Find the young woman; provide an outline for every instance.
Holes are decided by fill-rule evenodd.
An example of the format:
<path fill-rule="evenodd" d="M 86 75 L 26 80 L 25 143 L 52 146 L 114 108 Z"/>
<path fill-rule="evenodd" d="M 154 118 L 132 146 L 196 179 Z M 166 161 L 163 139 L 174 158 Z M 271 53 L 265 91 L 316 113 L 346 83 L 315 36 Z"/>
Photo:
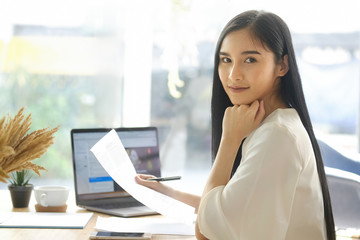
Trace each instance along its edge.
<path fill-rule="evenodd" d="M 149 187 L 195 207 L 198 214 L 196 229 L 197 238 L 222 239 L 302 239 L 335 239 L 335 233 L 331 205 L 323 163 L 307 110 L 290 34 L 288 28 L 281 18 L 272 13 L 253 11 L 247 11 L 235 17 L 226 25 L 219 38 L 216 50 L 212 98 L 212 136 L 214 162 L 201 198 L 193 195 L 177 191 L 162 184 L 145 181 L 150 176 L 140 175 L 135 179 L 138 183 Z"/>

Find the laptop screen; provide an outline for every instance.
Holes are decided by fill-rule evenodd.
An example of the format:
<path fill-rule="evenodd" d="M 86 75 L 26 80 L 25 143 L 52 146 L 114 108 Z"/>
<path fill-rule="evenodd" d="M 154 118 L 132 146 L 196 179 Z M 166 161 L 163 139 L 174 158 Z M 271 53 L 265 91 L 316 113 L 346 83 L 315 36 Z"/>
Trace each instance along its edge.
<path fill-rule="evenodd" d="M 77 200 L 88 200 L 102 198 L 129 196 L 107 173 L 90 150 L 100 139 L 108 133 L 111 129 L 98 128 L 96 129 L 74 129 L 71 131 L 72 153 L 75 182 L 75 188 Z M 129 156 L 135 168 L 137 173 L 149 174 L 157 176 L 160 176 L 160 166 L 159 151 L 157 129 L 154 127 L 146 127 L 144 128 L 119 128 L 115 129 Z"/>

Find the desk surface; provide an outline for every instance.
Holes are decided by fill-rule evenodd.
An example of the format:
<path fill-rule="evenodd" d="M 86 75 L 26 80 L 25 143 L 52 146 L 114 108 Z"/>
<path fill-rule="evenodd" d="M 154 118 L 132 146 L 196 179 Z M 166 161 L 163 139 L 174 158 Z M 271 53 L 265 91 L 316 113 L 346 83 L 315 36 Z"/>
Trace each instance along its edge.
<path fill-rule="evenodd" d="M 19 228 L 0 228 L 0 239 L 23 240 L 31 240 L 35 239 L 38 240 L 47 239 L 58 240 L 68 239 L 75 240 L 84 240 L 89 239 L 90 233 L 96 231 L 95 227 L 97 218 L 99 216 L 106 217 L 110 217 L 110 215 L 103 214 L 99 213 L 94 213 L 91 219 L 84 229 L 41 229 Z M 33 193 L 28 208 L 13 208 L 12 205 L 9 190 L 0 190 L 0 212 L 36 212 L 35 207 L 36 202 L 34 198 L 34 194 Z M 152 239 L 158 240 L 173 239 L 192 240 L 196 239 L 195 236 L 162 235 L 153 235 Z M 74 196 L 74 194 L 70 194 L 67 202 L 68 206 L 67 212 L 89 212 L 81 208 L 76 207 Z"/>
<path fill-rule="evenodd" d="M 112 217 L 109 215 L 98 213 L 94 213 L 91 219 L 84 229 L 41 229 L 19 228 L 0 228 L 0 239 L 23 240 L 41 240 L 45 239 L 60 240 L 66 239 L 77 240 L 85 240 L 89 239 L 90 233 L 96 231 L 95 227 L 98 216 L 105 217 Z M 13 208 L 12 205 L 10 194 L 8 190 L 0 190 L 0 212 L 36 212 L 35 207 L 36 202 L 33 193 L 28 208 Z M 196 240 L 195 236 L 164 235 L 153 235 L 151 239 L 158 240 L 166 240 L 168 239 L 173 240 L 177 239 L 182 240 Z M 78 212 L 76 213 L 89 212 L 85 210 L 76 206 L 74 196 L 75 195 L 70 193 L 69 195 L 67 212 Z M 356 230 L 354 234 L 352 230 L 350 236 L 354 236 L 351 238 L 347 232 L 344 236 L 342 232 L 338 232 L 337 240 L 341 240 L 360 239 L 359 230 Z"/>

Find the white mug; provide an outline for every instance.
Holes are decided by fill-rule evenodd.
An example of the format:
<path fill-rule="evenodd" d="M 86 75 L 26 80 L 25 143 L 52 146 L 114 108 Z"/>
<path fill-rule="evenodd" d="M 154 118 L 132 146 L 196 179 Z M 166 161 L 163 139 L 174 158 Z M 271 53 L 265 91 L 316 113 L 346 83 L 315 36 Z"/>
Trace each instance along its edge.
<path fill-rule="evenodd" d="M 65 186 L 38 186 L 34 188 L 35 197 L 37 202 L 37 203 L 44 207 L 55 206 L 63 206 L 66 204 L 68 197 L 69 191 L 69 187 Z"/>

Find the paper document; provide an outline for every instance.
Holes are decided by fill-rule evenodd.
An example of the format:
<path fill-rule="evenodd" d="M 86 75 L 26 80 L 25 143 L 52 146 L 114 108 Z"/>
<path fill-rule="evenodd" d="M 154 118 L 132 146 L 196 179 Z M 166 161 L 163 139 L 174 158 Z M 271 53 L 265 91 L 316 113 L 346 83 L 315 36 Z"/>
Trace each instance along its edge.
<path fill-rule="evenodd" d="M 171 217 L 183 222 L 194 222 L 194 208 L 181 202 L 136 183 L 135 179 L 136 173 L 135 169 L 119 137 L 115 130 L 112 130 L 107 134 L 92 147 L 91 150 L 103 167 L 112 178 L 115 181 L 126 191 L 136 199 L 153 210 L 165 216 Z"/>
<path fill-rule="evenodd" d="M 9 213 L 0 213 L 0 228 L 67 228 L 74 229 L 72 228 L 80 229 L 84 228 L 87 224 L 93 215 L 93 213 L 50 213 L 44 212 L 40 213 L 36 212 L 11 212 Z"/>
<path fill-rule="evenodd" d="M 164 217 L 160 217 L 132 218 L 127 218 L 109 217 L 111 218 L 98 217 L 97 222 L 95 228 L 99 231 L 129 232 L 147 232 L 152 234 L 185 235 L 195 235 L 195 225 L 178 222 L 176 220 Z"/>

